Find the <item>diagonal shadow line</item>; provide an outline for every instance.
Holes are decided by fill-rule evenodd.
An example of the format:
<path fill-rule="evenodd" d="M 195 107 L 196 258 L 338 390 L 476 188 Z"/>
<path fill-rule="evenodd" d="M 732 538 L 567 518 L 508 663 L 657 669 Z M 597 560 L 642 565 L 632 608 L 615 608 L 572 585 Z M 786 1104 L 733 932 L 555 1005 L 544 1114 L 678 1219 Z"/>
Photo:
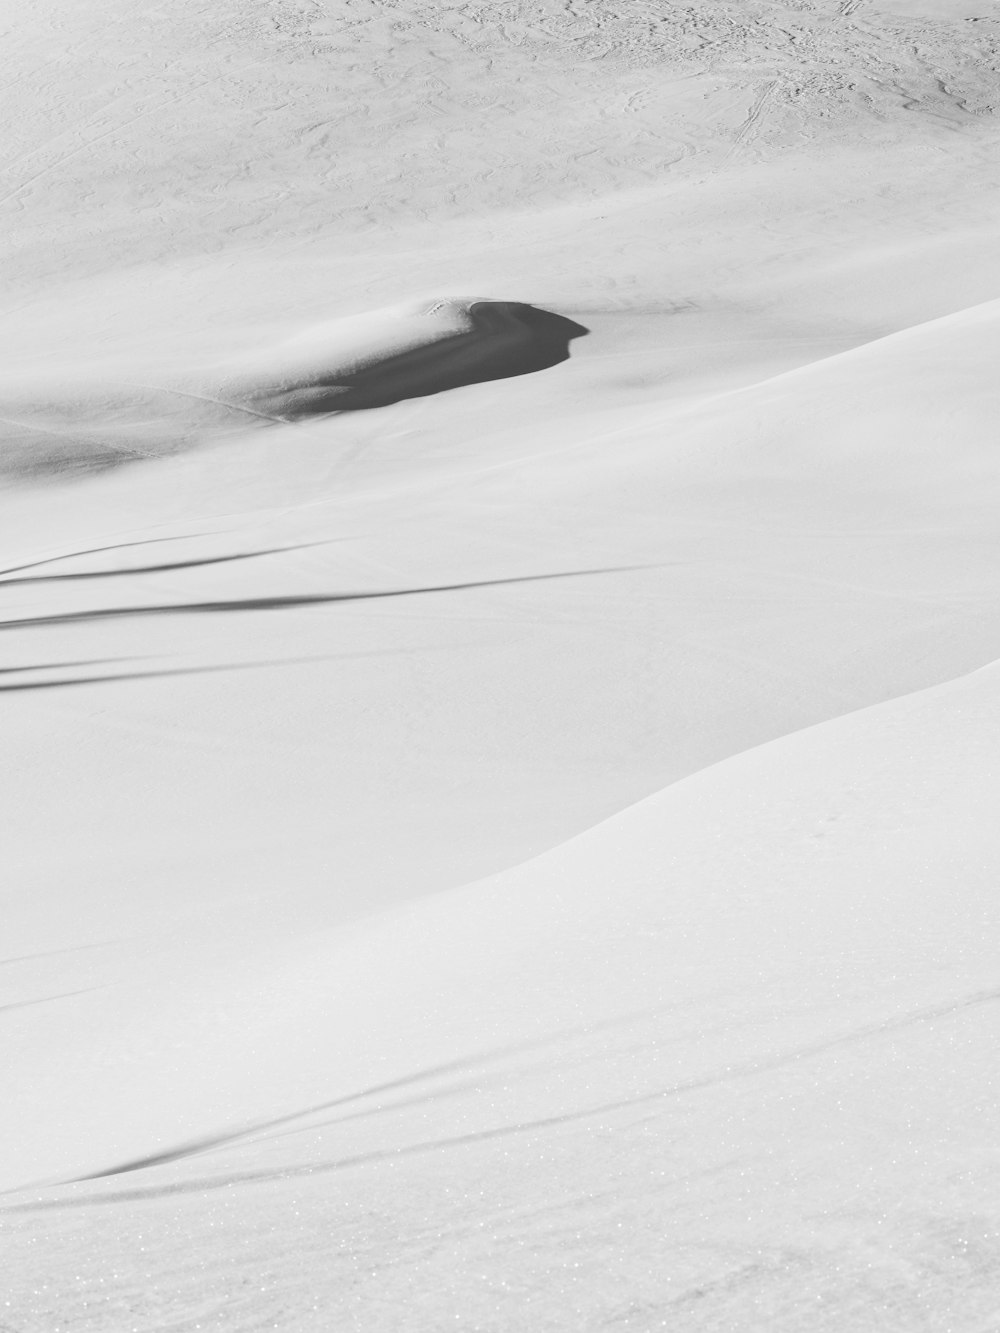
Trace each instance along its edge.
<path fill-rule="evenodd" d="M 160 1154 L 139 1158 L 79 1179 L 96 1179 L 137 1170 L 204 1153 L 216 1147 L 226 1146 L 263 1133 L 272 1138 L 270 1131 L 305 1120 L 321 1112 L 333 1110 L 446 1075 L 461 1072 L 471 1073 L 474 1077 L 463 1086 L 477 1086 L 482 1076 L 475 1072 L 508 1056 L 543 1050 L 581 1036 L 630 1025 L 650 1015 L 644 1010 L 638 1010 L 596 1022 L 577 1025 L 541 1038 L 490 1048 L 471 1057 L 463 1057 L 376 1085 L 302 1108 L 277 1117 L 243 1123 L 195 1140 L 190 1140 Z M 374 1108 L 299 1127 L 308 1131 L 377 1113 L 389 1112 L 444 1095 L 452 1095 L 439 1090 Z M 684 1001 L 651 1012 L 672 1012 L 689 1006 Z"/>
<path fill-rule="evenodd" d="M 630 1024 L 645 1016 L 645 1011 L 637 1011 L 593 1024 L 582 1024 L 546 1037 L 491 1048 L 472 1057 L 463 1057 L 351 1093 L 310 1105 L 277 1117 L 247 1122 L 201 1138 L 187 1141 L 159 1154 L 137 1158 L 78 1179 L 84 1180 L 105 1178 L 193 1156 L 301 1121 L 319 1113 L 339 1108 L 458 1072 L 468 1073 L 508 1056 L 546 1048 L 565 1040 L 596 1031 Z M 445 1094 L 435 1091 L 376 1109 L 390 1111 Z M 370 1111 L 360 1111 L 333 1121 L 302 1127 L 312 1129 L 374 1113 Z"/>
<path fill-rule="evenodd" d="M 101 665 L 114 661 L 124 661 L 135 660 L 131 658 L 103 658 L 99 659 L 90 659 L 42 663 L 33 663 L 15 666 L 0 667 L 0 675 L 10 675 L 35 671 L 45 671 L 77 667 Z"/>
<path fill-rule="evenodd" d="M 399 1110 L 438 1101 L 444 1097 L 460 1096 L 471 1090 L 478 1091 L 507 1077 L 501 1069 L 491 1074 L 477 1073 L 446 1090 L 436 1089 L 409 1097 L 317 1121 L 308 1119 L 312 1113 L 309 1108 L 301 1114 L 308 1122 L 298 1126 L 280 1129 L 278 1133 L 271 1133 L 268 1125 L 234 1137 L 234 1141 L 263 1142 L 302 1133 L 310 1133 L 377 1115 L 390 1114 Z M 741 1021 L 730 1021 L 694 1031 L 681 1031 L 661 1040 L 648 1040 L 590 1053 L 576 1058 L 558 1060 L 558 1067 L 562 1074 L 597 1063 L 639 1054 L 646 1055 L 689 1042 L 694 1039 L 760 1025 L 761 1017 L 756 1015 Z M 509 1053 L 538 1050 L 575 1035 L 569 1032 L 553 1038 L 526 1043 L 520 1050 L 514 1047 L 468 1062 L 470 1068 Z M 519 1068 L 517 1076 L 530 1078 L 540 1071 L 551 1072 L 556 1067 L 550 1059 Z M 593 1030 L 610 1025 L 595 1024 Z"/>
<path fill-rule="evenodd" d="M 110 940 L 58 949 L 48 950 L 5 958 L 0 958 L 0 966 L 61 955 L 99 949 L 126 942 L 121 939 Z"/>
<path fill-rule="evenodd" d="M 37 575 L 15 578 L 0 576 L 0 587 L 49 582 L 109 578 L 173 571 L 240 561 L 286 552 L 298 551 L 328 544 L 326 540 L 283 547 L 267 548 L 256 551 L 131 567 L 120 569 Z"/>
<path fill-rule="evenodd" d="M 201 536 L 220 535 L 215 531 L 196 534 L 181 534 L 167 537 L 142 539 L 134 541 L 117 543 L 49 557 L 1 570 L 0 577 L 30 569 L 42 567 L 50 564 L 116 550 L 129 549 L 140 546 L 186 540 L 193 540 Z"/>
<path fill-rule="evenodd" d="M 107 988 L 104 986 L 95 986 L 48 996 L 44 996 L 33 999 L 0 1005 L 0 1013 L 26 1008 L 66 998 L 92 993 Z"/>
<path fill-rule="evenodd" d="M 200 1192 L 243 1184 L 250 1184 L 323 1174 L 376 1162 L 421 1155 L 446 1148 L 461 1147 L 577 1123 L 625 1109 L 647 1105 L 780 1069 L 846 1046 L 859 1044 L 906 1028 L 945 1019 L 957 1013 L 1000 1001 L 1000 989 L 988 989 L 960 999 L 864 1026 L 847 1033 L 737 1065 L 726 1066 L 722 1070 L 664 1088 L 609 1101 L 602 1104 L 440 1139 L 423 1141 L 396 1148 L 377 1150 L 331 1161 L 229 1173 L 224 1176 L 178 1181 L 83 1198 L 50 1200 L 9 1205 L 3 1212 L 26 1212 L 114 1203 Z M 97 1173 L 60 1182 L 64 1185 L 96 1180 L 118 1171 Z M 128 1167 L 132 1170 L 142 1169 L 138 1164 Z"/>
<path fill-rule="evenodd" d="M 380 1084 L 268 1119 L 248 1122 L 180 1144 L 162 1153 L 130 1160 L 123 1164 L 76 1179 L 73 1183 L 106 1178 L 209 1153 L 214 1149 L 248 1141 L 256 1142 L 261 1134 L 267 1139 L 325 1128 L 378 1114 L 388 1114 L 433 1100 L 455 1097 L 481 1086 L 482 1075 L 476 1071 L 508 1056 L 543 1050 L 565 1041 L 597 1032 L 623 1028 L 652 1015 L 687 1009 L 707 999 L 716 999 L 731 993 L 727 987 L 666 1006 L 659 1009 L 631 1011 L 595 1022 L 580 1024 L 544 1037 L 490 1048 L 472 1057 L 464 1057 Z M 426 1092 L 314 1123 L 296 1124 L 324 1111 L 334 1110 L 458 1072 L 472 1075 L 455 1087 Z M 87 945 L 80 948 L 96 948 L 102 945 Z"/>
<path fill-rule="evenodd" d="M 310 1132 L 377 1114 L 389 1113 L 482 1085 L 482 1070 L 507 1056 L 541 1051 L 581 1036 L 629 1026 L 641 1019 L 690 1007 L 684 1002 L 664 1006 L 660 1009 L 633 1011 L 594 1023 L 578 1025 L 544 1037 L 488 1049 L 472 1057 L 464 1057 L 324 1102 L 314 1104 L 275 1118 L 244 1123 L 196 1140 L 190 1140 L 162 1153 L 137 1159 L 78 1179 L 83 1180 L 104 1178 L 203 1154 L 217 1148 L 263 1136 L 270 1139 L 300 1132 Z M 421 1092 L 409 1098 L 315 1122 L 300 1124 L 294 1129 L 286 1128 L 326 1111 L 333 1110 L 460 1071 L 473 1076 L 452 1090 Z M 656 1048 L 680 1040 L 688 1040 L 692 1034 L 685 1033 L 664 1043 L 644 1043 L 624 1048 L 625 1053 Z M 563 1068 L 577 1068 L 597 1057 L 588 1056 L 583 1059 L 564 1064 Z"/>
<path fill-rule="evenodd" d="M 0 685 L 0 692 L 26 692 L 107 683 L 190 675 L 199 675 L 264 668 L 400 655 L 418 649 L 411 647 L 397 649 L 387 649 L 280 659 L 262 660 L 191 667 L 166 668 L 143 671 L 113 673 L 56 680 L 22 681 Z"/>
<path fill-rule="evenodd" d="M 181 1159 L 202 1154 L 214 1148 L 227 1145 L 253 1134 L 283 1126 L 312 1115 L 355 1103 L 379 1095 L 415 1085 L 429 1079 L 468 1068 L 469 1062 L 464 1059 L 457 1059 L 428 1069 L 301 1109 L 269 1120 L 254 1122 L 210 1136 L 185 1142 L 161 1153 L 134 1159 L 103 1170 L 77 1178 L 72 1183 L 100 1179 L 166 1164 Z"/>
<path fill-rule="evenodd" d="M 460 591 L 640 570 L 657 567 L 652 565 L 633 565 L 590 569 L 472 581 L 422 587 L 359 592 L 291 595 L 142 606 L 116 607 L 5 620 L 0 622 L 0 629 L 19 629 L 106 619 L 160 615 L 276 610 L 317 605 L 385 599 L 435 593 Z"/>

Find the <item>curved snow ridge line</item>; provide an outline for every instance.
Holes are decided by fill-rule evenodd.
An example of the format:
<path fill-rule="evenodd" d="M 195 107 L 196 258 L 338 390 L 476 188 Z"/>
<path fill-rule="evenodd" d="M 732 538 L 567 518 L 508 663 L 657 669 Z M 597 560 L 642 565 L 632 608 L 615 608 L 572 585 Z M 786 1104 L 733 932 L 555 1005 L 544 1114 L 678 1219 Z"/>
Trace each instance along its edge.
<path fill-rule="evenodd" d="M 723 760 L 677 782 L 539 856 L 492 877 L 414 903 L 386 922 L 389 939 L 401 933 L 410 941 L 433 937 L 439 927 L 446 933 L 452 908 L 469 915 L 475 930 L 481 932 L 480 910 L 485 892 L 488 914 L 523 889 L 522 881 L 544 886 L 549 911 L 561 919 L 560 881 L 574 877 L 581 864 L 593 865 L 594 848 L 605 862 L 635 855 L 657 861 L 677 839 L 670 813 L 679 796 L 683 807 L 697 810 L 705 805 L 704 790 L 727 801 L 736 793 L 757 788 L 752 775 L 783 773 L 791 760 L 791 772 L 824 747 L 861 765 L 880 728 L 899 731 L 893 715 L 917 713 L 916 736 L 921 736 L 922 715 L 942 713 L 934 704 L 965 683 L 984 683 L 992 696 L 991 671 L 1000 681 L 1000 662 L 992 662 L 947 682 L 884 701 L 799 730 Z M 115 1201 L 326 1171 L 570 1123 L 761 1074 L 852 1044 L 890 1034 L 914 1025 L 935 1022 L 1000 1000 L 1000 988 L 982 986 L 913 1006 L 901 999 L 896 1012 L 877 1014 L 849 1029 L 817 1034 L 816 1039 L 788 1045 L 669 1084 L 622 1097 L 456 1136 L 351 1156 L 331 1162 L 232 1173 L 220 1180 L 207 1177 L 82 1200 L 72 1199 L 24 1207 Z M 408 1088 L 516 1051 L 546 1046 L 562 1041 L 566 1034 L 553 1031 L 542 1040 L 502 1047 L 471 1060 L 466 1056 L 287 1114 L 235 1127 L 51 1185 L 75 1184 L 167 1165 L 288 1126 L 324 1110 L 332 1110 L 396 1089 Z M 632 886 L 620 897 L 623 885 L 613 890 L 600 889 L 599 897 L 612 896 L 627 915 L 626 899 L 637 891 Z M 387 1103 L 376 1110 L 389 1113 L 409 1103 Z M 810 781 L 822 788 L 822 779 L 817 780 L 809 765 Z M 661 849 L 650 843 L 651 834 L 665 845 Z M 546 922 L 562 933 L 566 923 Z M 302 1132 L 324 1127 L 304 1123 Z M 657 817 L 662 810 L 665 818 L 662 832 Z M 851 744 L 851 736 L 860 736 L 862 744 Z M 800 784 L 794 780 L 790 784 L 796 796 Z M 587 905 L 586 886 L 580 904 Z M 648 865 L 639 878 L 649 878 Z"/>
<path fill-rule="evenodd" d="M 667 1082 L 582 1105 L 559 1095 L 549 1112 L 488 1124 L 470 1130 L 306 1164 L 294 1163 L 104 1195 L 15 1205 L 27 1209 L 123 1201 L 329 1171 L 551 1128 L 777 1071 L 831 1051 L 995 1004 L 1000 992 L 989 980 L 974 980 L 989 968 L 967 966 L 961 920 L 972 917 L 955 886 L 977 899 L 942 830 L 962 843 L 953 815 L 980 825 L 991 800 L 975 760 L 995 762 L 1000 662 L 948 682 L 809 727 L 712 765 L 513 870 L 424 900 L 374 922 L 370 934 L 323 953 L 324 974 L 343 964 L 365 992 L 408 967 L 405 1001 L 432 1027 L 442 1006 L 451 1014 L 461 994 L 470 1010 L 469 1034 L 482 1031 L 481 1000 L 467 994 L 470 967 L 505 1037 L 521 1043 L 524 1029 L 515 1009 L 565 986 L 580 1003 L 580 1016 L 601 1019 L 627 996 L 645 1006 L 692 998 L 682 975 L 686 967 L 701 986 L 717 978 L 753 994 L 764 969 L 772 976 L 779 929 L 804 987 L 791 1009 L 834 1010 L 800 1041 L 776 1041 L 761 1027 L 757 1051 L 721 1050 L 702 1068 L 696 1060 Z M 914 845 L 914 810 L 944 858 L 928 921 L 911 921 L 913 866 L 905 858 L 916 857 L 923 874 L 926 848 Z M 57 1183 L 66 1184 L 161 1166 L 224 1146 L 230 1134 L 212 1134 Z M 898 965 L 912 969 L 928 927 L 952 960 L 946 987 L 889 986 Z M 840 969 L 844 957 L 860 958 L 858 977 L 872 993 L 858 1021 L 843 1030 Z M 434 1067 L 390 1081 L 398 1088 L 469 1064 L 462 1038 Z M 809 840 L 807 827 L 848 802 L 838 846 Z M 379 1091 L 382 1085 L 330 1101 L 331 1108 Z M 952 925 L 939 935 L 937 916 L 943 906 Z M 53 1187 L 52 1182 L 21 1185 L 10 1194 Z M 546 1021 L 549 1036 L 559 1037 L 557 1023 Z M 291 1125 L 297 1113 L 270 1123 Z"/>
<path fill-rule="evenodd" d="M 949 332 L 975 331 L 978 326 L 1000 335 L 1000 299 L 993 299 L 955 312 L 887 333 L 846 349 L 751 383 L 728 389 L 691 403 L 685 403 L 668 416 L 664 415 L 647 427 L 632 427 L 614 431 L 596 438 L 602 439 L 653 428 L 657 425 L 696 418 L 708 409 L 740 402 L 764 391 L 807 385 L 816 376 L 861 364 L 884 353 L 909 352 L 913 342 L 925 341 L 930 344 L 939 334 L 944 340 Z"/>
<path fill-rule="evenodd" d="M 978 325 L 1000 335 L 1000 299 L 994 299 L 956 312 L 885 334 L 853 347 L 739 387 L 726 389 L 668 409 L 652 407 L 645 419 L 592 434 L 587 433 L 567 443 L 477 467 L 473 463 L 463 475 L 472 477 L 513 470 L 529 462 L 544 461 L 576 452 L 582 452 L 604 443 L 617 440 L 645 441 L 648 436 L 665 428 L 700 424 L 702 419 L 731 407 L 741 408 L 756 395 L 763 397 L 773 391 L 808 390 L 814 381 L 829 373 L 835 375 L 878 359 L 883 354 L 893 355 L 910 351 L 909 341 L 926 341 L 930 350 L 937 335 L 945 342 L 948 332 L 974 332 Z"/>
<path fill-rule="evenodd" d="M 852 709 L 779 735 L 743 750 L 738 750 L 682 777 L 601 819 L 526 861 L 515 862 L 506 869 L 484 879 L 472 881 L 424 898 L 410 910 L 419 911 L 420 905 L 444 896 L 475 890 L 479 885 L 490 884 L 506 875 L 529 871 L 596 835 L 612 830 L 619 822 L 631 815 L 654 807 L 668 795 L 708 778 L 742 761 L 765 755 L 775 749 L 815 734 L 822 734 L 848 720 L 881 714 L 897 705 L 932 697 L 995 670 L 1000 677 L 1000 659 L 992 659 L 977 667 L 939 682 Z"/>
<path fill-rule="evenodd" d="M 708 409 L 742 400 L 766 390 L 807 384 L 812 377 L 867 361 L 883 352 L 910 351 L 909 343 L 916 341 L 932 341 L 936 335 L 946 336 L 948 332 L 974 331 L 978 326 L 1000 335 L 1000 299 L 992 299 L 949 314 L 892 331 L 846 349 L 751 383 L 723 390 L 693 402 L 686 402 L 666 415 L 662 414 L 646 426 L 629 426 L 590 438 L 587 442 L 640 432 L 664 424 L 696 418 Z"/>
<path fill-rule="evenodd" d="M 875 351 L 903 346 L 908 350 L 907 344 L 953 330 L 960 331 L 983 327 L 1000 331 L 1000 297 L 992 299 L 890 332 L 813 362 L 780 373 L 751 385 L 728 391 L 719 397 L 741 396 L 768 385 L 807 377 L 824 367 L 851 363 L 868 357 Z"/>
<path fill-rule="evenodd" d="M 646 827 L 657 809 L 679 796 L 687 803 L 700 802 L 702 789 L 723 781 L 724 786 L 751 789 L 744 780 L 759 767 L 766 767 L 782 756 L 795 755 L 801 746 L 812 747 L 815 742 L 839 741 L 847 728 L 855 730 L 871 720 L 873 731 L 892 719 L 897 710 L 921 712 L 924 703 L 933 703 L 993 672 L 997 674 L 996 694 L 1000 697 L 1000 659 L 995 659 L 946 680 L 835 715 L 733 753 L 683 777 L 583 829 L 528 860 L 515 863 L 498 873 L 426 896 L 398 910 L 398 922 L 415 921 L 431 913 L 442 914 L 449 904 L 465 900 L 466 907 L 480 891 L 494 892 L 509 881 L 518 881 L 561 870 L 568 858 L 587 858 L 589 849 L 611 841 L 618 842 L 637 827 Z M 983 998 L 994 998 L 994 992 L 983 992 Z M 956 1001 L 956 1008 L 966 1003 Z"/>

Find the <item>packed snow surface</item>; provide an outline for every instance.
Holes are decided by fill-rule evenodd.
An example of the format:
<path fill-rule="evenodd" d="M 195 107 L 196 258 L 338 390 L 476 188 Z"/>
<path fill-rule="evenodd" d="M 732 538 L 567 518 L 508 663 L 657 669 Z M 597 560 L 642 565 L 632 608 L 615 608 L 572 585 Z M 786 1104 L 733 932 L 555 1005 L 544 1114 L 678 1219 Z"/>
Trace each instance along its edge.
<path fill-rule="evenodd" d="M 0 363 L 0 637 L 2 868 L 0 935 L 0 1332 L 5 1333 L 340 1333 L 759 1333 L 995 1333 L 1000 1327 L 1000 820 L 1000 246 L 1000 16 L 992 0 L 254 0 L 37 2 L 3 12 Z"/>

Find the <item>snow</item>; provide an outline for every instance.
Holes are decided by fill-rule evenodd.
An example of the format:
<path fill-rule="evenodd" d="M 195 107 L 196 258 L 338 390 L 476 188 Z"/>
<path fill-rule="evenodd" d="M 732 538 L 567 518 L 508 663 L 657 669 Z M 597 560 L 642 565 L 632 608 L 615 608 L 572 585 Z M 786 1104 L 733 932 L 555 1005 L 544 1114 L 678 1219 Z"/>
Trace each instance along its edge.
<path fill-rule="evenodd" d="M 41 4 L 6 17 L 4 303 L 0 311 L 0 539 L 3 864 L 0 1155 L 5 1330 L 316 1330 L 991 1330 L 996 1319 L 996 821 L 1000 640 L 995 421 L 1000 330 L 995 94 L 998 30 L 988 4 L 810 0 L 650 5 L 297 3 Z"/>

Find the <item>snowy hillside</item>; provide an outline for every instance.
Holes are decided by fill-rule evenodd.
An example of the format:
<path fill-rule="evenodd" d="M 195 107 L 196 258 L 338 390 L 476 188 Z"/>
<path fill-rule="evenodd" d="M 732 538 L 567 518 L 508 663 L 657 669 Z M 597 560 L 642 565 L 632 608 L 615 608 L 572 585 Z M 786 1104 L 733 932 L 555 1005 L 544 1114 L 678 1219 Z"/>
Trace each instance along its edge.
<path fill-rule="evenodd" d="M 6 12 L 0 314 L 0 577 L 3 876 L 0 923 L 0 1257 L 2 1333 L 496 1331 L 805 1330 L 994 1333 L 1000 1226 L 994 1153 L 1000 637 L 998 16 L 989 0 L 587 0 L 481 4 L 311 0 L 40 3 Z"/>

